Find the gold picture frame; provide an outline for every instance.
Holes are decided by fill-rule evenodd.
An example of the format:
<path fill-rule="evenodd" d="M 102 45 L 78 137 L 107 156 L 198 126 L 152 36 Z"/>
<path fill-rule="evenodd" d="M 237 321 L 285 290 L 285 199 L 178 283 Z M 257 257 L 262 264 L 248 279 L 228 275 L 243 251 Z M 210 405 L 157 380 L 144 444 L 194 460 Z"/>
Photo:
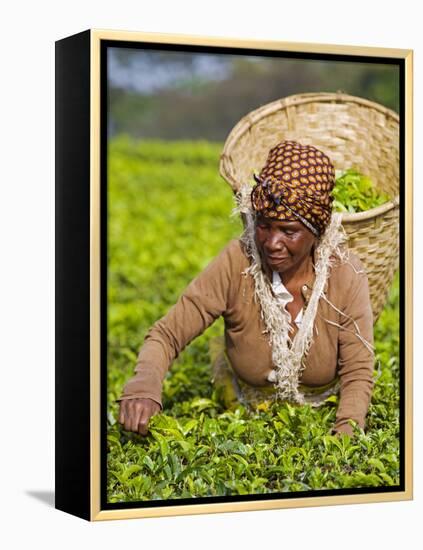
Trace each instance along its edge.
<path fill-rule="evenodd" d="M 56 42 L 56 482 L 56 508 L 91 521 L 131 518 L 193 514 L 407 500 L 413 499 L 412 432 L 412 210 L 412 131 L 412 88 L 413 50 L 234 39 L 105 30 L 89 30 Z M 377 61 L 397 63 L 400 74 L 400 170 L 402 190 L 400 196 L 401 247 L 400 278 L 402 291 L 401 322 L 403 374 L 401 402 L 402 412 L 401 454 L 402 481 L 398 487 L 381 491 L 346 492 L 342 494 L 282 495 L 278 498 L 242 499 L 216 499 L 212 502 L 194 499 L 192 503 L 182 503 L 175 499 L 168 503 L 153 502 L 109 505 L 105 500 L 105 455 L 104 404 L 107 383 L 102 375 L 101 366 L 105 354 L 104 329 L 105 325 L 104 282 L 104 241 L 108 237 L 101 220 L 108 202 L 101 182 L 107 167 L 107 129 L 102 126 L 102 111 L 107 103 L 105 72 L 107 48 L 132 47 L 141 49 L 143 45 L 193 51 L 206 48 L 246 55 L 266 56 L 270 53 L 312 59 L 314 55 L 329 59 L 354 60 L 358 63 Z"/>

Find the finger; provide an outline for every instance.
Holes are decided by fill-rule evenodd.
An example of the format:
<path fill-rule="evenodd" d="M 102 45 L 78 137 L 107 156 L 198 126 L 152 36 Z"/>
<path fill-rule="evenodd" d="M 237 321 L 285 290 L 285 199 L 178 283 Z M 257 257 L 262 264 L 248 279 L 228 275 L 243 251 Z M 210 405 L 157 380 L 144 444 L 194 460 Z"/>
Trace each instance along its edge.
<path fill-rule="evenodd" d="M 124 429 L 127 431 L 132 431 L 133 423 L 133 416 L 135 411 L 134 407 L 134 403 L 132 399 L 127 399 L 124 408 Z"/>
<path fill-rule="evenodd" d="M 147 410 L 143 410 L 143 411 L 139 419 L 138 426 L 138 432 L 143 436 L 147 435 L 148 431 L 148 426 L 151 415 L 151 414 L 152 413 Z"/>
<path fill-rule="evenodd" d="M 147 410 L 148 414 L 148 418 L 147 421 L 149 424 L 150 419 L 161 411 L 161 407 L 160 406 L 157 402 L 151 401 Z"/>
<path fill-rule="evenodd" d="M 142 403 L 141 403 L 137 401 L 133 401 L 131 405 L 130 430 L 134 432 L 138 432 L 138 426 L 141 415 L 144 408 Z"/>
<path fill-rule="evenodd" d="M 157 402 L 153 408 L 152 415 L 150 416 L 153 416 L 159 413 L 161 409 L 160 405 L 158 405 Z"/>
<path fill-rule="evenodd" d="M 121 401 L 120 404 L 119 415 L 118 422 L 123 425 L 125 422 L 124 405 L 124 401 Z"/>
<path fill-rule="evenodd" d="M 130 431 L 131 429 L 131 412 L 129 407 L 127 405 L 124 417 L 124 425 L 123 423 L 124 428 L 126 431 Z"/>

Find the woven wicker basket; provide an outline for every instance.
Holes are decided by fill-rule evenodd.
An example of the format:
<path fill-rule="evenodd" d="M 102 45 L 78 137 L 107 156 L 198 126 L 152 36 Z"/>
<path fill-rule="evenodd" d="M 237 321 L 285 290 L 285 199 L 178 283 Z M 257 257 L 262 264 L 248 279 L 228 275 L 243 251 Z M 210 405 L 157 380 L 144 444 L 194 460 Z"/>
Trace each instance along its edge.
<path fill-rule="evenodd" d="M 263 106 L 242 118 L 233 129 L 226 140 L 220 162 L 220 173 L 236 193 L 242 183 L 251 181 L 253 172 L 259 171 L 264 164 L 269 150 L 280 141 L 289 139 L 316 146 L 331 157 L 337 171 L 355 167 L 360 172 L 369 176 L 379 189 L 389 194 L 392 200 L 380 206 L 364 212 L 353 214 L 343 214 L 342 223 L 348 237 L 348 246 L 360 257 L 368 274 L 371 300 L 375 322 L 384 306 L 394 274 L 398 266 L 399 244 L 399 118 L 396 113 L 378 104 L 361 98 L 338 93 L 310 93 L 290 96 Z"/>

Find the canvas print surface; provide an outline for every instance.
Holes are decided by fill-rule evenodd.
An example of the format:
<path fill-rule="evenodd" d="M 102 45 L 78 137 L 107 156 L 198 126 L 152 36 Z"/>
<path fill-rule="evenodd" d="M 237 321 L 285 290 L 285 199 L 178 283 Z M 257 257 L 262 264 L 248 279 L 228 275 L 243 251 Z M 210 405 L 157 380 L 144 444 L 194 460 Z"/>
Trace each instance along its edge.
<path fill-rule="evenodd" d="M 105 492 L 108 505 L 218 501 L 222 499 L 348 494 L 359 491 L 394 490 L 402 485 L 401 440 L 401 349 L 398 206 L 380 215 L 381 230 L 367 229 L 373 220 L 355 225 L 344 220 L 395 201 L 400 193 L 399 124 L 394 118 L 400 114 L 400 72 L 398 64 L 301 57 L 293 55 L 247 55 L 241 53 L 125 45 L 106 48 L 107 179 L 101 191 L 107 194 L 107 326 L 106 389 L 107 440 Z M 353 245 L 353 255 L 340 267 L 339 249 L 346 253 L 342 235 Z M 337 94 L 339 110 L 319 99 L 326 94 Z M 315 94 L 315 100 L 302 104 L 305 94 Z M 277 109 L 269 105 L 292 98 Z M 360 100 L 351 107 L 346 96 Z M 274 374 L 263 376 L 268 364 Z"/>

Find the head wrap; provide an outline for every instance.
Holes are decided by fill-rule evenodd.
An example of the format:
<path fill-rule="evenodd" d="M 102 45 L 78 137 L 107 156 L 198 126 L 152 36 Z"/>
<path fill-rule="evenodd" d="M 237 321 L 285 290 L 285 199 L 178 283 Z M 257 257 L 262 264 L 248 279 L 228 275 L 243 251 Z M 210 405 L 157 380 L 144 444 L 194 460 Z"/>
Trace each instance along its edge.
<path fill-rule="evenodd" d="M 333 199 L 330 194 L 335 184 L 335 169 L 329 157 L 312 145 L 302 145 L 294 141 L 283 141 L 270 150 L 266 163 L 258 176 L 254 175 L 256 183 L 251 193 L 251 200 L 254 211 L 265 217 L 283 221 L 301 221 L 314 235 L 319 236 L 323 233 L 331 218 L 332 206 Z"/>

